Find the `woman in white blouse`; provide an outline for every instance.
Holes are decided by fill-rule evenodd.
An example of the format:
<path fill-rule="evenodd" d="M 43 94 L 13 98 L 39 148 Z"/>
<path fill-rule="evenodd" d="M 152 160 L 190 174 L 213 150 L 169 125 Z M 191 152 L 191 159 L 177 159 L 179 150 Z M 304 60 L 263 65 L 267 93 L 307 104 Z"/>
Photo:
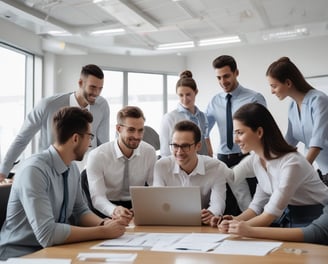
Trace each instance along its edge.
<path fill-rule="evenodd" d="M 268 110 L 260 104 L 253 103 L 242 106 L 233 116 L 235 140 L 243 153 L 252 153 L 240 163 L 233 168 L 235 182 L 248 177 L 256 176 L 258 181 L 257 189 L 249 208 L 236 217 L 229 216 L 212 218 L 212 225 L 218 226 L 220 231 L 227 232 L 229 228 L 229 219 L 243 220 L 252 226 L 269 226 L 283 216 L 288 220 L 288 224 L 282 222 L 282 226 L 306 226 L 321 215 L 323 206 L 328 200 L 328 188 L 320 179 L 316 171 L 303 155 L 297 152 L 297 149 L 286 142 L 274 119 Z"/>

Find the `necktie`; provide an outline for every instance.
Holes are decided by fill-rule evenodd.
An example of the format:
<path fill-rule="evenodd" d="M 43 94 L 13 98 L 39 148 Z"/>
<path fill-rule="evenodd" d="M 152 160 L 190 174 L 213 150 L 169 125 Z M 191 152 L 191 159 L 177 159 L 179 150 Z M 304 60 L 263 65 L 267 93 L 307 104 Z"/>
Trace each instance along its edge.
<path fill-rule="evenodd" d="M 66 170 L 66 171 L 62 173 L 63 179 L 63 187 L 64 191 L 63 200 L 60 213 L 59 222 L 61 223 L 65 223 L 66 221 L 66 213 L 68 201 L 68 179 L 69 169 Z"/>
<path fill-rule="evenodd" d="M 227 145 L 229 149 L 232 149 L 233 145 L 233 126 L 232 119 L 231 102 L 231 94 L 227 94 L 226 97 L 227 101 L 226 108 L 226 123 L 227 121 L 226 127 L 227 141 Z"/>
<path fill-rule="evenodd" d="M 122 195 L 125 196 L 129 196 L 129 159 L 125 157 L 124 158 L 124 165 L 123 178 Z"/>

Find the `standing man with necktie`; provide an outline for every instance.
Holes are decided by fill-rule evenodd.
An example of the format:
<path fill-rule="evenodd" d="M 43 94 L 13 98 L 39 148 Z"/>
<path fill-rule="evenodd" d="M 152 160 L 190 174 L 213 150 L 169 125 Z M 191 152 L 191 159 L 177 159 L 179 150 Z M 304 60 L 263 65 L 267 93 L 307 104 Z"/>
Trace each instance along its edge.
<path fill-rule="evenodd" d="M 249 89 L 245 88 L 239 84 L 237 78 L 239 74 L 236 61 L 232 56 L 227 55 L 223 55 L 216 58 L 212 64 L 219 83 L 223 91 L 215 95 L 211 100 L 207 107 L 206 113 L 209 124 L 209 132 L 216 123 L 218 127 L 220 136 L 220 144 L 218 148 L 218 153 L 217 158 L 226 163 L 229 168 L 239 163 L 245 156 L 245 155 L 241 153 L 239 146 L 233 142 L 233 132 L 232 117 L 233 113 L 246 103 L 253 103 L 257 102 L 266 106 L 265 98 L 261 94 Z M 242 211 L 247 209 L 251 199 L 247 181 L 237 186 L 227 186 L 226 209 L 225 214 L 238 215 Z M 256 181 L 252 178 L 249 182 L 252 194 L 255 191 Z"/>
<path fill-rule="evenodd" d="M 90 152 L 87 163 L 87 175 L 91 199 L 94 208 L 104 215 L 112 217 L 113 219 L 120 218 L 124 219 L 127 226 L 133 217 L 131 199 L 129 189 L 130 186 L 141 186 L 153 184 L 153 176 L 154 166 L 157 159 L 156 153 L 154 147 L 142 140 L 144 132 L 144 126 L 145 118 L 141 109 L 135 106 L 126 106 L 117 113 L 117 121 L 116 130 L 119 137 L 113 141 L 103 144 Z"/>
<path fill-rule="evenodd" d="M 0 261 L 12 257 L 19 257 L 36 251 L 46 247 L 63 244 L 90 240 L 116 238 L 122 235 L 125 231 L 124 221 L 118 220 L 102 219 L 90 211 L 83 197 L 80 180 L 80 172 L 74 160 L 81 161 L 93 138 L 91 127 L 93 116 L 89 111 L 76 107 L 65 107 L 56 112 L 53 119 L 53 129 L 56 141 L 46 150 L 23 161 L 16 173 L 8 203 L 7 216 L 0 233 Z M 75 219 L 72 226 L 70 219 Z"/>

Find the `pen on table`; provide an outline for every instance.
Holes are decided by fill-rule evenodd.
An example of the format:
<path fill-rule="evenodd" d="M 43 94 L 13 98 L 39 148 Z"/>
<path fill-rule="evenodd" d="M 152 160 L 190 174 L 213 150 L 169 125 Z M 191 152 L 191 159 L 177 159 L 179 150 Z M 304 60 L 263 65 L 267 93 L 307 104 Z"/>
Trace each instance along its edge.
<path fill-rule="evenodd" d="M 194 251 L 201 251 L 201 249 L 186 248 L 184 247 L 179 247 L 174 249 L 178 250 L 187 251 L 187 250 Z"/>

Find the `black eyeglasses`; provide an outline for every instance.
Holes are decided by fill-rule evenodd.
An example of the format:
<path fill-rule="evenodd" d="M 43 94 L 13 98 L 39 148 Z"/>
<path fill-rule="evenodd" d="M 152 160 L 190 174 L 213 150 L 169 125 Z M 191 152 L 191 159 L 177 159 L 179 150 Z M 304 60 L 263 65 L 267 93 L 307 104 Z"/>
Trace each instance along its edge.
<path fill-rule="evenodd" d="M 95 136 L 93 135 L 95 134 L 89 133 L 83 133 L 75 132 L 78 134 L 82 136 L 84 135 L 88 135 L 89 136 L 91 141 L 93 140 Z"/>
<path fill-rule="evenodd" d="M 174 143 L 170 144 L 170 146 L 173 152 L 174 151 L 178 151 L 180 147 L 180 149 L 181 151 L 186 152 L 190 151 L 191 146 L 195 144 L 195 142 L 191 144 L 184 143 L 186 144 L 180 144 L 182 145 L 176 144 Z"/>

